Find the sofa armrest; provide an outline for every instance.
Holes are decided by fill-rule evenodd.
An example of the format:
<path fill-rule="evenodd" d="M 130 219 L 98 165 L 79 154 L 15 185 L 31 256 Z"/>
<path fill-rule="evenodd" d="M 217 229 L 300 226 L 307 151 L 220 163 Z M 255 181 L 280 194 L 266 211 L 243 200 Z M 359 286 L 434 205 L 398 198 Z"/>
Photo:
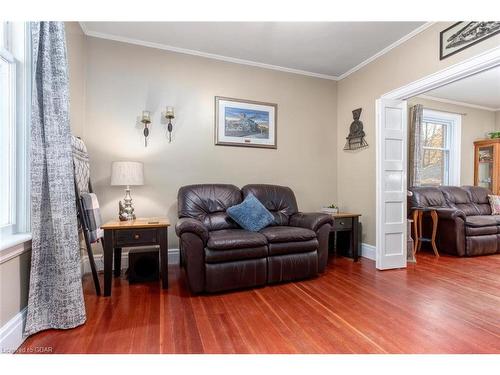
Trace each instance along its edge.
<path fill-rule="evenodd" d="M 180 218 L 177 223 L 175 228 L 177 236 L 181 237 L 183 233 L 192 233 L 200 237 L 204 244 L 206 244 L 208 240 L 209 235 L 208 230 L 204 224 L 198 220 L 191 218 Z"/>
<path fill-rule="evenodd" d="M 333 219 L 330 215 L 321 213 L 296 213 L 290 217 L 289 225 L 299 227 L 310 229 L 315 232 L 321 227 L 326 224 L 333 225 Z"/>
<path fill-rule="evenodd" d="M 437 208 L 436 211 L 438 215 L 439 219 L 451 220 L 455 220 L 457 218 L 462 218 L 465 222 L 466 216 L 466 214 L 461 210 L 450 208 Z"/>

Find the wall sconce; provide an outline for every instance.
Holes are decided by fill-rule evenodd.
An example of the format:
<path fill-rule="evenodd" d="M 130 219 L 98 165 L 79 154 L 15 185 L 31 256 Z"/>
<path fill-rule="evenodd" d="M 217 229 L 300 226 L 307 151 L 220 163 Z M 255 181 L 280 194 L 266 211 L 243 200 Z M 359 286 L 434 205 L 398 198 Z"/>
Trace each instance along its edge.
<path fill-rule="evenodd" d="M 150 113 L 149 111 L 143 111 L 142 114 L 141 122 L 144 124 L 144 128 L 143 132 L 145 139 L 145 147 L 147 147 L 147 138 L 149 134 L 149 130 L 148 126 L 151 122 L 151 118 Z"/>
<path fill-rule="evenodd" d="M 168 120 L 167 131 L 168 129 L 169 135 L 169 143 L 171 143 L 171 135 L 173 128 L 173 126 L 171 122 L 172 119 L 175 118 L 174 113 L 174 108 L 172 107 L 167 107 L 166 111 L 165 116 Z"/>

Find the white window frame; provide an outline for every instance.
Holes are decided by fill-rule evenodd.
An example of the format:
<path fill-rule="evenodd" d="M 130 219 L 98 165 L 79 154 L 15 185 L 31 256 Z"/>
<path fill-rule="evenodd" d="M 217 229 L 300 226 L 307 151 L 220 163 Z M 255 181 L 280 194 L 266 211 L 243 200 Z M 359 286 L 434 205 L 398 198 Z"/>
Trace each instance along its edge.
<path fill-rule="evenodd" d="M 29 22 L 3 22 L 3 39 L 0 45 L 0 57 L 11 65 L 10 75 L 11 79 L 10 97 L 11 103 L 9 103 L 10 113 L 9 143 L 11 152 L 9 156 L 11 193 L 11 201 L 6 203 L 9 207 L 10 225 L 0 228 L 0 261 L 5 257 L 3 253 L 15 246 L 31 239 L 30 226 L 30 181 L 29 154 L 31 110 L 31 81 L 32 77 L 31 48 L 31 32 Z M 2 209 L 5 207 L 3 202 Z"/>
<path fill-rule="evenodd" d="M 445 181 L 442 183 L 447 186 L 460 186 L 461 170 L 461 115 L 453 113 L 424 108 L 422 121 L 445 125 L 447 127 L 446 136 L 446 144 L 449 146 L 445 148 L 427 147 L 423 147 L 424 149 L 448 151 L 448 167 L 446 171 Z"/>
<path fill-rule="evenodd" d="M 8 149 L 1 150 L 11 167 L 16 164 L 16 100 L 16 65 L 14 57 L 6 48 L 0 48 L 0 58 L 2 66 L 5 66 L 7 73 L 7 96 L 1 100 L 6 100 L 7 110 L 5 114 L 7 118 L 7 128 L 2 130 L 2 136 L 6 136 L 8 143 Z M 16 187 L 16 172 L 14 167 L 8 173 L 6 180 L 0 183 L 7 184 L 10 194 L 9 198 L 7 202 L 1 202 L 2 209 L 7 211 L 7 218 L 8 222 L 4 225 L 0 227 L 0 233 L 2 237 L 9 236 L 15 231 L 16 215 L 15 195 Z M 4 36 L 6 33 L 4 28 Z"/>

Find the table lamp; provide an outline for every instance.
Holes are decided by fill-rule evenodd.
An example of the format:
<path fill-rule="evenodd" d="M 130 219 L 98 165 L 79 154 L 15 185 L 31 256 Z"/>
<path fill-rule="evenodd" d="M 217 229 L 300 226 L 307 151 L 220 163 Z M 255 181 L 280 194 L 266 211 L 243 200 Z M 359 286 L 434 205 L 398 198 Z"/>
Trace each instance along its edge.
<path fill-rule="evenodd" d="M 126 186 L 125 193 L 124 204 L 119 200 L 119 219 L 122 221 L 131 220 L 135 220 L 136 216 L 135 216 L 130 193 L 130 186 L 139 186 L 144 184 L 143 167 L 143 162 L 121 161 L 112 162 L 111 186 Z"/>

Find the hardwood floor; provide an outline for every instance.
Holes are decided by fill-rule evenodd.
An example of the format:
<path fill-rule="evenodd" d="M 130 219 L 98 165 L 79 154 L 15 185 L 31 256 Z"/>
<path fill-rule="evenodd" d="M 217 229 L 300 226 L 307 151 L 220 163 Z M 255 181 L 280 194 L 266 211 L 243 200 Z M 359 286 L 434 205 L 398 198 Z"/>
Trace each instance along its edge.
<path fill-rule="evenodd" d="M 124 276 L 113 280 L 112 297 L 95 297 L 91 276 L 85 276 L 84 285 L 87 313 L 87 324 L 75 329 L 46 331 L 30 337 L 18 351 L 25 352 L 41 347 L 50 348 L 53 353 L 500 353 L 500 255 L 469 258 L 459 258 L 443 255 L 439 259 L 428 253 L 419 253 L 416 265 L 410 265 L 406 270 L 376 271 L 372 261 L 362 258 L 357 264 L 346 258 L 331 258 L 326 273 L 316 279 L 224 294 L 195 296 L 190 294 L 183 274 L 177 266 L 170 266 L 170 289 L 163 291 L 158 283 L 129 285 Z"/>

